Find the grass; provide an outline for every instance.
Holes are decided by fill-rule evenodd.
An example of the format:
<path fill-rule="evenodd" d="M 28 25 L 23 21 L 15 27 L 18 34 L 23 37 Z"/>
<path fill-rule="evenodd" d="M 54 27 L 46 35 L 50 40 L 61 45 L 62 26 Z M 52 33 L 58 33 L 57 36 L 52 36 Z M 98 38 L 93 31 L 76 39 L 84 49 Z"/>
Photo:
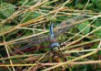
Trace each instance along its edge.
<path fill-rule="evenodd" d="M 15 1 L 9 0 L 11 1 L 5 1 L 1 0 L 0 3 L 0 71 L 4 71 L 2 70 L 9 71 L 55 71 L 68 71 L 66 70 L 73 71 L 88 71 L 90 70 L 95 71 L 99 71 L 101 68 L 100 69 L 101 61 L 101 52 L 100 54 L 101 46 L 101 26 L 100 21 L 101 23 L 100 16 L 101 18 L 100 9 L 100 1 L 88 0 L 83 1 L 83 0 L 32 0 L 27 0 Z M 49 39 L 49 29 L 50 23 L 54 23 L 54 30 L 55 34 L 58 34 L 62 29 L 62 32 L 58 35 L 56 37 L 57 42 L 59 42 L 61 46 L 60 47 L 60 51 L 55 50 L 53 51 L 50 50 L 50 46 L 51 42 Z M 65 56 L 66 60 L 63 60 Z M 83 14 L 85 16 L 82 18 Z M 62 55 L 60 54 L 62 51 Z"/>

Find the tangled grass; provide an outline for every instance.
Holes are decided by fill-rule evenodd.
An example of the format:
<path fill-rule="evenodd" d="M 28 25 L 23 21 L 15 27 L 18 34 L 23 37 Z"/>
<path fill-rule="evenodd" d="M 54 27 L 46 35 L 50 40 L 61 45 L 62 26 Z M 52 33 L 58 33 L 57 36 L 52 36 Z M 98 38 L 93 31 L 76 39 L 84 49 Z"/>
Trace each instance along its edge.
<path fill-rule="evenodd" d="M 101 18 L 100 9 L 101 2 L 100 0 L 96 1 L 92 0 L 84 0 L 86 1 L 80 0 L 31 0 L 11 1 L 13 0 L 5 1 L 1 0 L 0 3 L 0 71 L 51 71 L 90 71 L 88 70 L 98 71 L 100 70 L 101 62 L 101 52 L 100 54 L 101 46 L 101 26 L 100 21 L 101 23 L 100 16 Z M 49 39 L 49 29 L 50 23 L 54 23 L 55 27 L 55 31 L 54 29 L 55 35 L 57 32 L 56 40 L 60 43 L 61 47 L 57 50 L 53 49 L 53 51 L 50 50 L 50 46 L 51 42 Z M 57 30 L 57 28 L 63 28 L 61 34 L 57 34 L 62 30 Z M 88 17 L 86 17 L 82 18 L 80 17 L 84 15 Z M 65 31 L 65 29 L 68 29 L 68 30 Z"/>

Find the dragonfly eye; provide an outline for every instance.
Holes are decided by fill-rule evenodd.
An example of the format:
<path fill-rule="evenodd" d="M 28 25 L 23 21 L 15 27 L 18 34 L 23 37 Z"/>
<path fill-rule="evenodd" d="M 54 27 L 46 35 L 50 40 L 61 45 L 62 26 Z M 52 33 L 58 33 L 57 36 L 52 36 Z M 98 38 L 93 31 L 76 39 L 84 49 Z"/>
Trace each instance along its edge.
<path fill-rule="evenodd" d="M 51 48 L 58 47 L 60 47 L 59 43 L 56 42 L 51 44 Z"/>

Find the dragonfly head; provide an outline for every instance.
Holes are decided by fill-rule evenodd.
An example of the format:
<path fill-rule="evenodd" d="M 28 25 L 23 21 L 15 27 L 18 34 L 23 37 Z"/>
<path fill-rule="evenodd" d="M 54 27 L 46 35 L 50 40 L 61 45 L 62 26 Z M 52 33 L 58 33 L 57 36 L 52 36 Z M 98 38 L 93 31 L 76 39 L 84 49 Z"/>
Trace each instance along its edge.
<path fill-rule="evenodd" d="M 51 44 L 51 48 L 58 47 L 60 47 L 59 43 L 56 42 Z"/>

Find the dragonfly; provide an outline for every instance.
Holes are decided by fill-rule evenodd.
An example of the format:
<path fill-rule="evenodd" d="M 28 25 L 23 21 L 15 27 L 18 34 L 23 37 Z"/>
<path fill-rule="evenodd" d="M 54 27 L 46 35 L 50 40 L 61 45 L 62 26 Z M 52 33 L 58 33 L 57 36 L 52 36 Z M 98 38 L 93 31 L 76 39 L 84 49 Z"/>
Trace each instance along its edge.
<path fill-rule="evenodd" d="M 81 21 L 88 18 L 91 16 L 87 15 L 87 14 L 84 14 L 84 15 L 79 15 L 79 16 L 74 17 L 67 20 L 67 21 L 63 21 L 61 24 L 58 25 L 54 28 L 54 30 L 53 30 L 53 24 L 51 24 L 51 26 L 50 26 L 50 34 L 41 34 L 42 35 L 35 36 L 28 39 L 28 41 L 27 40 L 17 41 L 17 42 L 15 42 L 15 45 L 22 44 L 22 43 L 29 43 L 25 45 L 25 46 L 20 48 L 20 50 L 24 50 L 25 49 L 33 47 L 33 46 L 38 44 L 38 45 L 44 42 L 47 42 L 47 41 L 53 43 L 53 44 L 50 45 L 52 49 L 53 46 L 60 46 L 65 44 L 62 43 L 59 45 L 59 42 L 56 42 L 56 38 L 58 38 L 61 34 L 63 34 L 68 31 L 68 30 L 74 26 L 75 26 L 77 21 Z M 55 39 L 53 40 L 53 39 Z M 79 22 L 80 23 L 80 22 Z M 53 32 L 54 32 L 54 33 Z M 29 41 L 30 40 L 30 41 Z M 53 42 L 54 42 L 54 43 Z"/>
<path fill-rule="evenodd" d="M 59 41 L 58 43 L 55 37 L 53 29 L 54 30 L 53 26 L 54 28 L 54 26 L 53 22 L 50 26 L 50 39 L 51 43 L 50 47 L 51 51 L 55 54 L 58 54 L 59 57 L 64 59 L 65 62 L 67 60 L 60 49 L 59 50 L 60 46 Z"/>
<path fill-rule="evenodd" d="M 50 47 L 53 49 L 55 47 L 60 47 L 59 43 L 57 42 L 54 34 L 53 27 L 54 27 L 53 24 L 51 24 L 50 29 L 50 39 L 51 43 Z"/>

